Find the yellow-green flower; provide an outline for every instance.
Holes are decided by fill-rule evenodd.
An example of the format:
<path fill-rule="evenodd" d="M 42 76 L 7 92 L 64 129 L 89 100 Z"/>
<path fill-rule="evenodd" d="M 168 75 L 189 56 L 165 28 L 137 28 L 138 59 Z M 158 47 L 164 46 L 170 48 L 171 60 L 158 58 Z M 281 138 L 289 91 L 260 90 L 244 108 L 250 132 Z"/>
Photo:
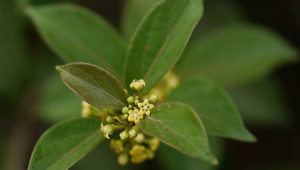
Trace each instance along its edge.
<path fill-rule="evenodd" d="M 138 164 L 143 162 L 147 159 L 146 148 L 142 145 L 134 145 L 130 151 L 129 152 L 130 156 L 131 154 L 131 162 L 134 163 Z"/>
<path fill-rule="evenodd" d="M 138 103 L 138 107 L 140 108 L 140 112 L 143 114 L 146 114 L 148 117 L 150 114 L 150 110 L 154 108 L 154 105 L 149 103 L 149 100 L 147 99 L 145 99 L 143 103 Z"/>
<path fill-rule="evenodd" d="M 130 88 L 131 88 L 137 91 L 141 91 L 145 85 L 146 85 L 144 80 L 140 79 L 141 80 L 135 80 L 137 79 L 133 80 L 131 84 L 130 83 Z"/>
<path fill-rule="evenodd" d="M 135 110 L 129 110 L 128 112 L 129 114 L 128 121 L 133 121 L 137 124 L 142 118 L 143 120 L 143 114 L 137 109 L 133 109 Z"/>
<path fill-rule="evenodd" d="M 113 138 L 110 142 L 110 147 L 114 152 L 118 154 L 124 151 L 124 146 L 123 148 L 122 141 L 120 140 L 113 140 Z"/>
<path fill-rule="evenodd" d="M 91 115 L 91 105 L 87 103 L 84 101 L 82 101 L 82 117 L 90 117 Z"/>
<path fill-rule="evenodd" d="M 108 139 L 110 139 L 109 135 L 112 135 L 113 133 L 113 128 L 109 125 L 105 125 L 104 127 L 102 122 L 101 124 L 101 130 L 104 134 L 104 137 Z"/>

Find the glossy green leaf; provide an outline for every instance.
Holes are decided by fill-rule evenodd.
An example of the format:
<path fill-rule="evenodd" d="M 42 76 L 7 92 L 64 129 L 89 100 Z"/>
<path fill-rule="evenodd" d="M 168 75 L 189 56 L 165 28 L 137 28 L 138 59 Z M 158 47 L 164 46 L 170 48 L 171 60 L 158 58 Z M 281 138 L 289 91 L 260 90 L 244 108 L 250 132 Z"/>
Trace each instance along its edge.
<path fill-rule="evenodd" d="M 150 10 L 150 9 L 154 7 L 156 3 L 157 3 L 161 0 L 126 0 L 123 10 L 121 27 L 123 34 L 126 38 L 128 40 L 130 40 L 136 29 L 142 20 L 145 16 Z"/>
<path fill-rule="evenodd" d="M 123 68 L 126 51 L 126 46 L 122 39 L 116 32 L 113 27 L 108 24 L 103 18 L 88 10 L 78 6 L 70 4 L 61 4 L 59 5 L 50 5 L 39 7 L 32 7 L 27 10 L 30 17 L 35 24 L 41 35 L 50 48 L 55 52 L 66 62 L 85 62 L 94 64 L 102 67 L 119 77 L 123 72 Z"/>
<path fill-rule="evenodd" d="M 92 105 L 99 108 L 111 108 L 120 109 L 125 106 L 126 100 L 125 92 L 120 83 L 115 77 L 106 71 L 94 65 L 85 63 L 73 63 L 55 67 L 60 73 L 63 81 L 67 86 L 83 100 Z"/>
<path fill-rule="evenodd" d="M 203 4 L 202 0 L 165 0 L 155 6 L 142 22 L 135 34 L 129 47 L 129 51 L 126 59 L 125 74 L 126 84 L 129 85 L 133 79 L 143 78 L 147 84 L 144 90 L 147 93 L 157 82 L 177 61 L 180 57 L 192 32 L 202 15 L 203 11 Z"/>
<path fill-rule="evenodd" d="M 284 96 L 277 83 L 274 79 L 269 78 L 267 79 L 247 84 L 237 87 L 228 89 L 230 94 L 234 100 L 238 107 L 246 123 L 253 126 L 258 127 L 266 128 L 267 127 L 283 127 L 290 124 L 291 120 L 291 112 L 288 107 L 286 102 L 284 100 Z"/>
<path fill-rule="evenodd" d="M 75 163 L 98 145 L 104 138 L 104 137 L 100 130 L 100 120 L 93 118 L 75 118 L 73 119 L 67 120 L 56 125 L 51 128 L 44 133 L 37 143 L 32 154 L 29 165 L 28 170 L 38 169 L 68 169 Z"/>
<path fill-rule="evenodd" d="M 277 34 L 270 30 L 259 26 L 243 24 L 238 25 L 233 25 L 222 27 L 205 34 L 204 36 L 200 36 L 196 41 L 191 42 L 181 60 L 178 64 L 178 72 L 183 79 L 190 79 L 196 76 L 202 75 L 214 80 L 217 82 L 227 86 L 231 86 L 245 82 L 257 79 L 268 74 L 269 73 L 280 64 L 294 60 L 295 60 L 295 49 L 291 47 L 288 43 Z"/>
<path fill-rule="evenodd" d="M 189 106 L 184 103 L 167 103 L 157 106 L 151 111 L 151 115 L 145 119 L 140 122 L 140 126 L 143 132 L 148 135 L 156 137 L 166 144 L 190 156 L 202 159 L 209 162 L 213 164 L 217 164 L 217 160 L 211 152 L 209 146 L 207 136 L 203 125 L 196 112 Z"/>
<path fill-rule="evenodd" d="M 188 81 L 183 83 L 171 93 L 168 97 L 168 101 L 177 101 L 184 102 L 190 105 L 195 109 L 202 121 L 209 135 L 215 135 L 234 139 L 244 141 L 255 141 L 255 137 L 251 135 L 244 125 L 237 109 L 233 102 L 224 90 L 220 88 L 213 83 L 205 79 L 199 78 L 197 79 Z"/>
<path fill-rule="evenodd" d="M 61 80 L 59 75 L 56 72 L 55 75 L 51 75 L 51 77 L 46 81 L 42 88 L 40 99 L 40 101 L 37 107 L 40 114 L 39 115 L 43 120 L 44 121 L 51 123 L 56 123 L 75 116 L 80 116 L 82 107 L 81 104 L 82 100 L 76 96 L 73 92 L 66 88 L 64 84 Z"/>

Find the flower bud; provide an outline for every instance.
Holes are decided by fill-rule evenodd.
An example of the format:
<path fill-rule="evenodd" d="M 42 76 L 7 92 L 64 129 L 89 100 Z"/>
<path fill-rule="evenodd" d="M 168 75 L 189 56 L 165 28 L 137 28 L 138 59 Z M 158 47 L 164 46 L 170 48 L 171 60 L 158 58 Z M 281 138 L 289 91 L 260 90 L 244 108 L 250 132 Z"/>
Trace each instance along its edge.
<path fill-rule="evenodd" d="M 128 139 L 129 135 L 127 131 L 125 129 L 124 131 L 119 134 L 121 135 L 119 135 L 121 140 L 125 140 Z"/>
<path fill-rule="evenodd" d="M 137 98 L 134 103 L 136 105 L 138 105 L 139 101 Z"/>
<path fill-rule="evenodd" d="M 112 116 L 107 116 L 106 118 L 106 122 L 111 124 L 115 122 Z"/>
<path fill-rule="evenodd" d="M 129 132 L 130 139 L 131 138 L 132 138 L 136 137 L 137 133 L 135 129 L 131 129 Z"/>
<path fill-rule="evenodd" d="M 129 110 L 129 108 L 127 107 L 123 107 L 122 109 L 122 113 L 125 114 L 127 114 Z"/>
<path fill-rule="evenodd" d="M 147 156 L 148 159 L 153 159 L 154 157 L 154 152 L 149 149 L 146 149 L 145 152 Z"/>
<path fill-rule="evenodd" d="M 128 114 L 124 114 L 123 117 L 124 119 L 128 119 L 129 114 L 128 116 Z"/>
<path fill-rule="evenodd" d="M 134 103 L 135 100 L 133 96 L 131 96 L 127 98 L 127 102 L 130 104 Z"/>
<path fill-rule="evenodd" d="M 118 163 L 123 166 L 127 164 L 128 162 L 128 157 L 127 153 L 123 153 L 119 155 L 118 159 Z"/>
<path fill-rule="evenodd" d="M 155 104 L 158 100 L 158 99 L 157 95 L 152 94 L 149 99 L 149 102 L 153 104 Z"/>
<path fill-rule="evenodd" d="M 142 143 L 144 141 L 145 137 L 143 133 L 138 133 L 136 137 L 133 139 L 138 143 Z"/>
<path fill-rule="evenodd" d="M 125 96 L 128 97 L 129 97 L 129 93 L 128 93 L 127 89 L 124 89 Z"/>

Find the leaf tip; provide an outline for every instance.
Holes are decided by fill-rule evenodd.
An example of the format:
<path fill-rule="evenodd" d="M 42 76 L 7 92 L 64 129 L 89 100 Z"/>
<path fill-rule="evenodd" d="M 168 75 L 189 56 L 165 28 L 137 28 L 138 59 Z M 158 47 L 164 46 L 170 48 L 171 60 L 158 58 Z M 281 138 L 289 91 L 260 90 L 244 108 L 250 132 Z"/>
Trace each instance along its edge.
<path fill-rule="evenodd" d="M 55 69 L 59 72 L 61 72 L 63 70 L 60 65 L 56 65 L 58 66 L 55 66 Z"/>

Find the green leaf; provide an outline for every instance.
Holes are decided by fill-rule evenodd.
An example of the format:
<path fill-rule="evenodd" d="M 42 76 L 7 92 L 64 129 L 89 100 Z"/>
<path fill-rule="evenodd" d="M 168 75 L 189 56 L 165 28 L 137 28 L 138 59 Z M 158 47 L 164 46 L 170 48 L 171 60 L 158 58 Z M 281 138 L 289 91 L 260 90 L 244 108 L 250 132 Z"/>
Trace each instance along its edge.
<path fill-rule="evenodd" d="M 157 159 L 162 167 L 167 170 L 215 170 L 219 169 L 219 166 L 214 166 L 208 163 L 203 161 L 199 161 L 199 159 L 192 158 L 185 155 L 167 146 L 162 144 L 157 151 L 156 155 Z M 224 143 L 221 139 L 221 138 L 214 137 L 210 137 L 209 140 L 210 147 L 213 152 L 220 161 L 220 159 L 222 160 L 224 149 Z"/>
<path fill-rule="evenodd" d="M 156 137 L 166 144 L 188 155 L 193 157 L 200 158 L 213 164 L 217 164 L 217 160 L 211 152 L 209 146 L 207 136 L 203 125 L 196 112 L 189 106 L 185 104 L 181 103 L 166 103 L 155 107 L 151 112 L 151 116 L 148 117 L 140 122 L 140 126 L 143 132 L 148 135 Z"/>
<path fill-rule="evenodd" d="M 122 20 L 121 27 L 123 34 L 126 38 L 126 39 L 130 40 L 136 29 L 142 20 L 149 11 L 150 9 L 154 7 L 156 3 L 160 1 L 161 0 L 127 0 L 125 3 L 122 16 Z"/>
<path fill-rule="evenodd" d="M 244 141 L 248 141 L 250 142 L 255 141 L 255 137 L 251 135 L 244 125 L 237 109 L 233 102 L 224 90 L 217 86 L 213 83 L 205 79 L 199 78 L 197 79 L 188 81 L 183 83 L 171 93 L 168 97 L 168 101 L 177 101 L 184 102 L 192 106 L 196 110 L 204 125 L 209 135 L 215 135 L 234 139 Z"/>
<path fill-rule="evenodd" d="M 246 123 L 254 127 L 260 127 L 264 128 L 271 127 L 280 127 L 289 126 L 291 121 L 291 112 L 288 108 L 287 103 L 283 100 L 285 99 L 282 92 L 279 87 L 275 79 L 270 78 L 262 80 L 256 82 L 250 83 L 237 87 L 228 89 L 230 94 L 236 103 Z"/>
<path fill-rule="evenodd" d="M 42 88 L 40 99 L 40 102 L 37 107 L 38 107 L 38 111 L 40 114 L 39 116 L 45 121 L 51 123 L 56 123 L 63 120 L 76 116 L 80 116 L 80 113 L 82 108 L 81 104 L 82 100 L 79 98 L 73 93 L 68 89 L 65 86 L 61 80 L 59 75 L 57 73 L 53 75 L 51 75 L 51 76 L 45 83 Z"/>
<path fill-rule="evenodd" d="M 203 5 L 202 0 L 165 0 L 155 6 L 143 21 L 136 32 L 129 47 L 129 51 L 126 59 L 125 74 L 126 84 L 129 85 L 133 79 L 143 78 L 147 84 L 144 90 L 148 92 L 157 82 L 177 61 L 180 57 L 192 32 L 202 15 L 203 11 Z"/>
<path fill-rule="evenodd" d="M 55 67 L 60 72 L 62 79 L 67 86 L 83 100 L 92 105 L 99 108 L 109 108 L 120 109 L 125 106 L 126 100 L 126 96 L 123 88 L 118 80 L 112 75 L 106 71 L 94 65 L 85 63 L 73 63 L 69 64 Z"/>
<path fill-rule="evenodd" d="M 223 85 L 230 86 L 236 85 L 245 82 L 255 80 L 264 76 L 269 73 L 280 64 L 294 60 L 295 60 L 295 49 L 290 46 L 285 40 L 271 30 L 258 26 L 246 24 L 240 24 L 238 25 L 233 25 L 222 27 L 205 34 L 205 36 L 201 36 L 195 41 L 188 46 L 182 59 L 178 64 L 178 72 L 182 79 L 186 80 L 201 75 L 209 78 Z"/>
<path fill-rule="evenodd" d="M 29 165 L 28 170 L 38 169 L 68 169 L 75 163 L 98 145 L 104 138 L 100 130 L 100 120 L 93 118 L 76 118 L 74 119 L 66 120 L 54 126 L 45 132 L 39 140 L 36 145 L 32 154 Z"/>
<path fill-rule="evenodd" d="M 116 32 L 113 27 L 108 24 L 103 18 L 88 10 L 78 6 L 70 4 L 62 4 L 58 5 L 50 5 L 39 7 L 31 7 L 26 11 L 35 24 L 41 35 L 49 47 L 66 62 L 85 62 L 94 64 L 102 67 L 119 77 L 123 72 L 123 68 L 126 51 L 126 46 L 122 39 Z"/>

